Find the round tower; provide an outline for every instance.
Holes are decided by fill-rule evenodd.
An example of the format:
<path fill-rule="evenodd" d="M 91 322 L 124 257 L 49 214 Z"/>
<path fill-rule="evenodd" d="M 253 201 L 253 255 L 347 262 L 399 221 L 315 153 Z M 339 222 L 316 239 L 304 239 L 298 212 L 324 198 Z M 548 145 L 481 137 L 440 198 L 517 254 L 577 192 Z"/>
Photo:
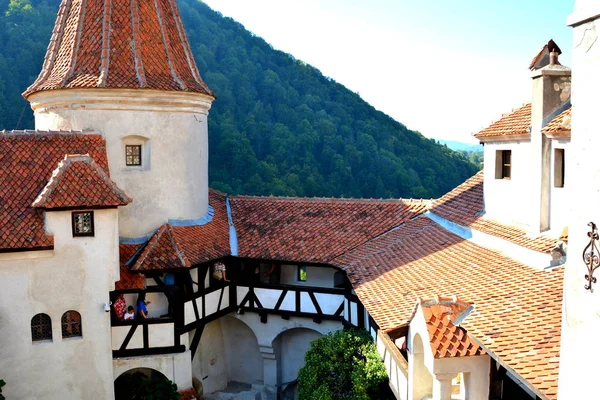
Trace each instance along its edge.
<path fill-rule="evenodd" d="M 102 133 L 106 141 L 111 178 L 135 201 L 120 210 L 120 237 L 141 240 L 167 221 L 176 224 L 194 224 L 208 213 L 208 146 L 207 115 L 215 96 L 201 78 L 194 60 L 175 0 L 140 1 L 136 0 L 62 0 L 42 69 L 37 79 L 23 94 L 34 111 L 36 129 L 45 130 L 94 129 Z"/>

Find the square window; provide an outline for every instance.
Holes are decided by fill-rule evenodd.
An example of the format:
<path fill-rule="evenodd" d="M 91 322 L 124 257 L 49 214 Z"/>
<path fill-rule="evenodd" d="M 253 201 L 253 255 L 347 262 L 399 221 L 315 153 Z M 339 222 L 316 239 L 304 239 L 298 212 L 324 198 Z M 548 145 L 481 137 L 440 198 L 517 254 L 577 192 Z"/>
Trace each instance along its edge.
<path fill-rule="evenodd" d="M 93 214 L 92 210 L 87 212 L 72 212 L 72 228 L 74 237 L 79 236 L 94 236 L 94 227 Z"/>
<path fill-rule="evenodd" d="M 300 282 L 306 282 L 307 276 L 306 266 L 302 265 L 303 266 L 298 266 L 298 275 L 297 280 Z"/>
<path fill-rule="evenodd" d="M 140 166 L 142 165 L 141 154 L 141 145 L 127 145 L 125 146 L 126 154 L 126 165 L 129 166 Z"/>

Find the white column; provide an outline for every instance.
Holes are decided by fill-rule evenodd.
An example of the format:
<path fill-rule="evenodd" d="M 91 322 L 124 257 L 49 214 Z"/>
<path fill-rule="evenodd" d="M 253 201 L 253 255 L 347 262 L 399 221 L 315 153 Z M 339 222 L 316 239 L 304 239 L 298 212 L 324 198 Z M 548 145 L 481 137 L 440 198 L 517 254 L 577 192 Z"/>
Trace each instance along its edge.
<path fill-rule="evenodd" d="M 273 347 L 263 346 L 259 346 L 260 352 L 263 358 L 264 378 L 263 376 L 264 385 L 262 397 L 267 400 L 276 399 L 277 371 L 277 358 Z"/>
<path fill-rule="evenodd" d="M 433 385 L 433 400 L 451 400 L 452 388 L 452 380 L 457 374 L 435 374 Z"/>

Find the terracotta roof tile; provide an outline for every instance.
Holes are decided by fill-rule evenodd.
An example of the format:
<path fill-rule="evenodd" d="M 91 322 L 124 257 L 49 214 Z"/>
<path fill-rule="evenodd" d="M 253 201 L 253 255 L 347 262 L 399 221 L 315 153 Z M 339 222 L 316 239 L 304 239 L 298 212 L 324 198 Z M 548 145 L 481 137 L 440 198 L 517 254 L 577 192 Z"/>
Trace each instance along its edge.
<path fill-rule="evenodd" d="M 237 196 L 231 198 L 232 213 L 238 236 L 238 246 L 239 256 L 261 259 L 289 260 L 318 263 L 324 263 L 362 243 L 395 227 L 424 211 L 428 203 L 424 201 L 386 200 L 361 200 L 306 198 L 287 198 Z"/>
<path fill-rule="evenodd" d="M 75 208 L 114 207 L 127 205 L 132 201 L 110 178 L 103 168 L 98 165 L 90 156 L 86 155 L 68 155 L 58 164 L 47 184 L 31 205 L 42 209 Z"/>
<path fill-rule="evenodd" d="M 57 18 L 41 71 L 37 79 L 23 94 L 26 98 L 35 92 L 68 88 L 114 88 L 149 89 L 203 93 L 215 97 L 213 93 L 201 78 L 194 60 L 175 0 L 159 0 L 155 2 L 114 0 L 62 0 Z"/>
<path fill-rule="evenodd" d="M 43 211 L 30 206 L 47 183 L 59 162 L 68 154 L 88 154 L 108 174 L 108 164 L 106 156 L 105 142 L 101 135 L 90 132 L 70 132 L 2 131 L 0 135 L 0 175 L 3 179 L 3 183 L 0 187 L 0 249 L 23 249 L 48 248 L 53 246 L 53 238 L 45 233 Z"/>
<path fill-rule="evenodd" d="M 115 283 L 115 290 L 145 289 L 145 278 L 142 274 L 131 272 L 127 263 L 142 246 L 141 244 L 119 244 L 120 266 L 120 280 Z"/>
<path fill-rule="evenodd" d="M 483 195 L 483 171 L 481 171 L 439 199 L 433 201 L 430 208 L 431 212 L 460 225 L 465 226 L 484 233 L 504 239 L 516 244 L 532 250 L 547 253 L 555 246 L 558 238 L 541 235 L 533 237 L 521 228 L 501 223 L 485 217 Z"/>
<path fill-rule="evenodd" d="M 189 226 L 173 226 L 169 224 L 162 225 L 150 239 L 132 267 L 136 271 L 161 270 L 180 268 L 187 268 L 194 265 L 224 257 L 231 254 L 229 236 L 229 227 L 226 206 L 226 196 L 218 192 L 210 190 L 209 201 L 214 210 L 213 220 L 203 225 Z"/>
<path fill-rule="evenodd" d="M 478 133 L 474 135 L 477 139 L 483 140 L 489 138 L 499 138 L 515 136 L 528 135 L 530 134 L 531 117 L 531 102 L 520 107 L 505 115 L 500 119 Z"/>
<path fill-rule="evenodd" d="M 475 309 L 461 325 L 489 353 L 498 359 L 535 387 L 547 399 L 556 399 L 560 342 L 563 270 L 545 271 L 536 270 L 491 250 L 478 246 L 451 233 L 423 215 L 389 232 L 350 251 L 334 260 L 332 264 L 345 269 L 359 298 L 381 329 L 388 331 L 407 324 L 415 303 L 420 298 L 430 298 L 440 293 L 450 293 L 475 304 Z"/>
<path fill-rule="evenodd" d="M 471 304 L 462 302 L 457 299 L 445 298 L 437 298 L 433 300 L 418 301 L 416 306 L 421 308 L 424 316 L 429 335 L 429 339 L 434 358 L 445 358 L 482 355 L 486 353 L 479 345 L 468 336 L 466 330 L 454 324 L 458 316 L 467 311 Z"/>
<path fill-rule="evenodd" d="M 571 106 L 564 111 L 559 114 L 554 118 L 542 129 L 542 133 L 547 134 L 570 133 L 571 129 Z"/>

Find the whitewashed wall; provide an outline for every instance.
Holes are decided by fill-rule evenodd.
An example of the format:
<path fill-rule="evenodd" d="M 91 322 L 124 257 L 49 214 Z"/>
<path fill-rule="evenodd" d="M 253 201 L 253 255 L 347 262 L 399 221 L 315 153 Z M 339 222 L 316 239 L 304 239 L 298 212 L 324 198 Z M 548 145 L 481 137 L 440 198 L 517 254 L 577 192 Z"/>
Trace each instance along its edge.
<path fill-rule="evenodd" d="M 595 345 L 600 331 L 600 287 L 595 283 L 593 293 L 583 287 L 587 282 L 584 277 L 587 271 L 581 255 L 589 242 L 587 224 L 592 221 L 600 225 L 600 165 L 598 161 L 600 114 L 598 110 L 598 97 L 600 93 L 600 49 L 598 37 L 600 29 L 600 3 L 593 0 L 575 0 L 574 13 L 566 19 L 573 28 L 573 51 L 572 104 L 571 141 L 567 158 L 566 178 L 568 185 L 571 208 L 569 219 L 569 253 L 573 255 L 566 264 L 563 297 L 559 385 L 558 396 L 559 400 L 591 398 L 598 397 L 598 389 L 592 383 L 598 380 L 596 368 L 585 368 L 584 365 L 595 365 L 600 358 L 600 347 Z"/>
<path fill-rule="evenodd" d="M 332 288 L 334 285 L 334 280 L 333 276 L 336 271 L 334 268 L 325 267 L 307 266 L 306 269 L 307 275 L 306 282 L 302 282 L 297 279 L 298 269 L 298 265 L 281 265 L 281 279 L 280 283 L 283 284 L 302 285 L 320 287 L 325 287 Z"/>
<path fill-rule="evenodd" d="M 192 362 L 192 374 L 202 382 L 204 393 L 210 393 L 224 389 L 227 385 L 228 379 L 228 366 L 227 355 L 221 325 L 220 319 L 210 323 L 205 326 L 198 348 Z M 194 337 L 195 331 L 190 331 L 189 336 L 190 345 Z"/>
<path fill-rule="evenodd" d="M 176 384 L 179 390 L 184 390 L 192 387 L 192 380 L 190 356 L 190 352 L 187 351 L 182 353 L 136 357 L 116 358 L 113 362 L 113 378 L 115 380 L 124 373 L 139 368 L 147 368 L 155 370 L 161 373 L 170 380 Z M 93 396 L 93 392 L 90 392 L 90 396 Z M 101 397 L 89 397 L 99 399 Z"/>
<path fill-rule="evenodd" d="M 96 129 L 106 138 L 111 178 L 135 201 L 120 210 L 120 237 L 137 238 L 151 234 L 161 225 L 172 219 L 192 220 L 201 218 L 206 214 L 208 205 L 208 139 L 207 120 L 212 98 L 201 94 L 134 90 L 71 89 L 62 91 L 37 92 L 29 98 L 34 113 L 36 129 L 47 130 L 72 130 Z M 125 144 L 133 141 L 135 137 L 142 138 L 145 146 L 150 146 L 149 159 L 143 167 L 126 167 L 125 162 Z"/>
<path fill-rule="evenodd" d="M 228 365 L 228 380 L 253 384 L 256 383 L 262 384 L 263 380 L 263 359 L 260 353 L 258 341 L 254 333 L 246 324 L 235 318 L 226 316 L 220 319 Z"/>
<path fill-rule="evenodd" d="M 119 262 L 118 247 L 118 215 L 116 209 L 94 210 L 95 237 L 72 237 L 71 212 L 66 211 L 46 213 L 47 230 L 54 235 L 54 251 L 4 253 L 0 255 L 0 373 L 7 384 L 2 393 L 9 399 L 113 399 L 113 379 L 111 341 L 110 314 L 102 309 L 118 277 Z M 51 342 L 32 342 L 31 331 L 31 318 L 37 313 L 46 313 L 51 317 L 53 338 Z M 67 310 L 74 310 L 82 314 L 82 337 L 63 339 L 61 331 L 61 316 Z"/>
<path fill-rule="evenodd" d="M 531 184 L 530 175 L 531 144 L 527 141 L 519 142 L 488 143 L 484 145 L 484 198 L 486 216 L 509 224 L 527 226 L 529 223 L 531 209 L 519 193 L 528 193 L 528 188 Z M 496 179 L 495 173 L 496 169 L 496 153 L 500 150 L 511 150 L 511 180 Z"/>
<path fill-rule="evenodd" d="M 554 186 L 555 172 L 554 168 L 555 162 L 555 149 L 563 149 L 565 152 L 565 171 L 569 169 L 572 164 L 575 160 L 569 158 L 571 154 L 570 141 L 566 140 L 553 140 L 551 148 L 550 203 L 550 230 L 559 236 L 564 227 L 568 225 L 569 209 L 570 211 L 569 187 L 578 183 L 574 182 L 569 182 L 565 177 L 564 187 L 560 188 Z"/>

